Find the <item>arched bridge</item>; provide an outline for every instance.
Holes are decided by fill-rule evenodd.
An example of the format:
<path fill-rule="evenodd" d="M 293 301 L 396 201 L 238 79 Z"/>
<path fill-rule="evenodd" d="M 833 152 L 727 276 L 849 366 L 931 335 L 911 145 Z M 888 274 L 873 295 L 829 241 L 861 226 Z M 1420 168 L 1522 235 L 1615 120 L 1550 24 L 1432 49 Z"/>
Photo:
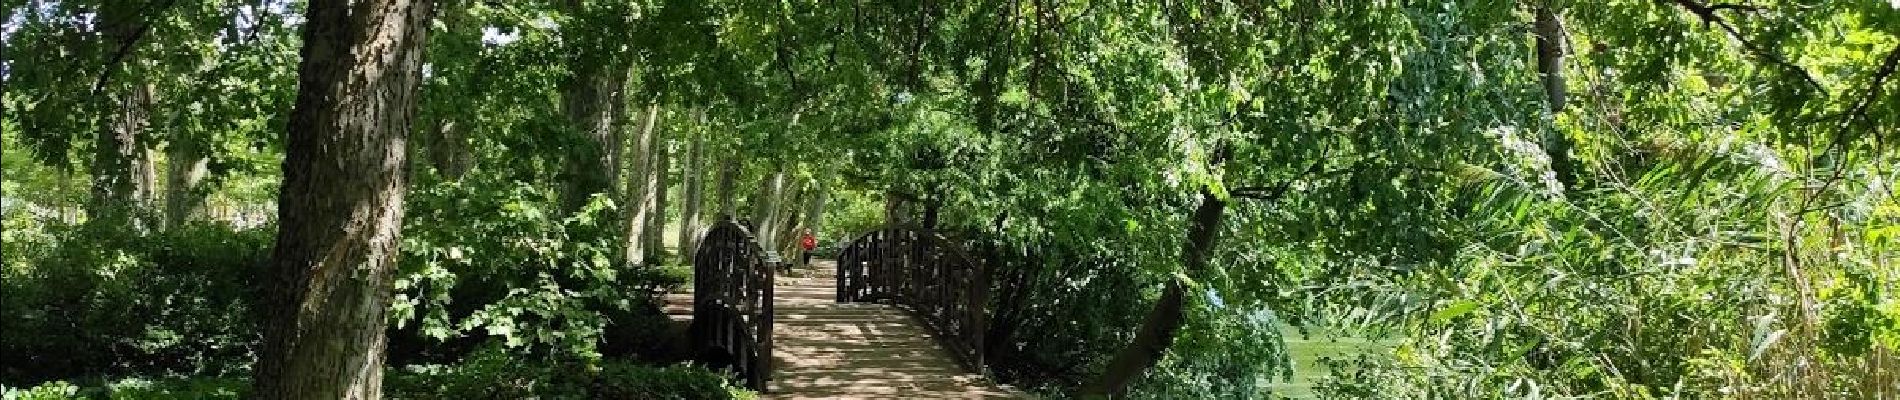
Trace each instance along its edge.
<path fill-rule="evenodd" d="M 910 227 L 888 228 L 866 233 L 844 246 L 836 262 L 820 260 L 807 269 L 780 270 L 788 265 L 759 244 L 744 224 L 725 220 L 708 229 L 695 252 L 690 341 L 702 357 L 728 365 L 752 388 L 771 398 L 838 398 L 871 397 L 926 398 L 1023 398 L 1022 392 L 990 382 L 983 374 L 983 337 L 989 284 L 984 266 L 954 243 L 926 230 Z"/>

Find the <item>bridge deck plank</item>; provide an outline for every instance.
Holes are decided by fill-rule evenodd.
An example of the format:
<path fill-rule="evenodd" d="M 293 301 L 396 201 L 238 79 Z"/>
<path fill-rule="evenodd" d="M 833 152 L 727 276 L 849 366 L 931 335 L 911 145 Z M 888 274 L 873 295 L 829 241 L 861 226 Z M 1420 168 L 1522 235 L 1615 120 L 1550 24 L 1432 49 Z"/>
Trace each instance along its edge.
<path fill-rule="evenodd" d="M 813 269 L 797 271 L 778 278 L 774 335 L 774 372 L 765 399 L 975 398 L 1029 398 L 1020 391 L 990 382 L 979 375 L 964 372 L 947 352 L 913 319 L 893 306 L 878 304 L 835 304 L 834 264 L 827 260 L 814 260 Z"/>

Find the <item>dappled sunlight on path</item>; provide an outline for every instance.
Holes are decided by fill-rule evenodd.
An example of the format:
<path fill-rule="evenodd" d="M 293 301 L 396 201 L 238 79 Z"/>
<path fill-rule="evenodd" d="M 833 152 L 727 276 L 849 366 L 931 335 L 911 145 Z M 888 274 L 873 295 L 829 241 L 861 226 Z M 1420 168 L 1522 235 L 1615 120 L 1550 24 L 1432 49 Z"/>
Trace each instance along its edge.
<path fill-rule="evenodd" d="M 1019 391 L 992 383 L 981 376 L 964 371 L 920 324 L 900 309 L 884 304 L 836 304 L 834 265 L 831 260 L 814 260 L 814 267 L 779 277 L 775 295 L 776 319 L 774 333 L 774 374 L 765 398 L 782 399 L 923 398 L 1028 398 Z"/>

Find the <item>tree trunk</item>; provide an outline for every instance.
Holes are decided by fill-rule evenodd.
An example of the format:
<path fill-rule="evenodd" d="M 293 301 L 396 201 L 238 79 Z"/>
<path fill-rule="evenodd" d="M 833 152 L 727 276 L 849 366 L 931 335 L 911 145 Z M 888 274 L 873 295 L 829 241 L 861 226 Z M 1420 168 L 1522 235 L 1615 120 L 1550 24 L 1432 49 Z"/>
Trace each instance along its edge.
<path fill-rule="evenodd" d="M 1116 354 L 1100 376 L 1082 386 L 1077 395 L 1084 398 L 1099 398 L 1123 395 L 1132 381 L 1154 366 L 1171 344 L 1184 319 L 1185 307 L 1184 289 L 1179 281 L 1171 278 L 1155 306 L 1146 316 L 1131 343 Z M 1224 218 L 1225 202 L 1204 189 L 1201 194 L 1202 199 L 1193 216 L 1183 251 L 1184 273 L 1191 277 L 1204 276 Z"/>
<path fill-rule="evenodd" d="M 685 145 L 685 163 L 681 168 L 681 179 L 684 185 L 681 201 L 681 214 L 677 242 L 679 246 L 681 264 L 691 264 L 692 257 L 697 247 L 695 235 L 699 228 L 699 215 L 702 202 L 703 171 L 702 150 L 705 122 L 704 110 L 695 110 L 695 116 L 699 126 L 689 132 Z"/>
<path fill-rule="evenodd" d="M 148 158 L 138 139 L 149 121 L 150 87 L 143 85 L 135 85 L 116 97 L 117 107 L 109 122 L 96 134 L 91 169 L 92 181 L 88 213 L 91 222 L 126 232 L 134 228 L 134 209 L 144 201 L 144 194 L 150 190 L 145 184 L 143 164 Z"/>
<path fill-rule="evenodd" d="M 611 176 L 617 162 L 609 148 L 615 145 L 613 132 L 616 117 L 612 104 L 624 86 L 626 73 L 616 68 L 599 65 L 587 60 L 576 61 L 575 74 L 562 84 L 564 109 L 570 125 L 580 137 L 566 159 L 565 184 L 565 208 L 571 212 L 585 206 L 591 196 L 610 192 L 612 183 Z"/>
<path fill-rule="evenodd" d="M 822 224 L 823 208 L 827 197 L 822 178 L 814 178 L 811 183 L 803 224 L 810 234 L 817 238 Z M 802 254 L 799 258 L 802 267 L 808 266 L 802 264 L 805 259 Z M 806 252 L 801 245 L 800 252 Z"/>
<path fill-rule="evenodd" d="M 175 140 L 170 144 L 167 168 L 167 193 L 165 197 L 165 229 L 174 229 L 183 225 L 203 205 L 206 193 L 200 185 L 208 173 L 208 158 L 203 150 L 203 145 L 189 140 Z"/>
<path fill-rule="evenodd" d="M 780 170 L 762 176 L 759 188 L 752 203 L 753 213 L 751 221 L 754 225 L 752 230 L 759 240 L 762 248 L 773 249 L 773 236 L 768 233 L 773 232 L 771 222 L 776 216 L 777 200 L 783 188 L 784 172 Z"/>
<path fill-rule="evenodd" d="M 774 201 L 773 219 L 771 232 L 773 238 L 772 243 L 777 244 L 782 254 L 791 254 L 783 250 L 795 247 L 796 241 L 792 236 L 795 226 L 799 222 L 797 210 L 806 195 L 806 190 L 804 184 L 795 179 L 793 183 L 787 184 L 785 188 L 780 189 L 779 198 Z"/>
<path fill-rule="evenodd" d="M 649 151 L 653 154 L 653 164 L 650 169 L 649 174 L 654 189 L 651 198 L 651 209 L 647 214 L 646 228 L 644 234 L 645 247 L 655 262 L 663 261 L 665 250 L 663 240 L 667 218 L 669 187 L 668 175 L 670 168 L 670 147 L 664 138 L 655 138 Z"/>
<path fill-rule="evenodd" d="M 735 186 L 740 167 L 740 163 L 736 157 L 728 155 L 722 158 L 722 166 L 718 172 L 716 186 L 716 195 L 720 202 L 720 214 L 716 217 L 720 220 L 729 220 L 737 217 Z"/>
<path fill-rule="evenodd" d="M 147 188 L 142 188 L 143 178 L 139 165 L 144 154 L 138 138 L 149 122 L 150 87 L 135 82 L 111 86 L 113 108 L 104 125 L 96 131 L 90 170 L 92 177 L 88 202 L 86 206 L 90 224 L 96 224 L 120 231 L 131 231 L 134 227 L 133 212 Z M 104 4 L 99 9 L 97 25 L 102 54 L 112 54 L 135 44 L 140 16 L 138 7 L 125 4 Z M 128 60 L 108 68 L 122 68 L 133 63 L 128 55 Z"/>
<path fill-rule="evenodd" d="M 1566 107 L 1567 89 L 1564 74 L 1564 60 L 1568 53 L 1563 24 L 1558 10 L 1549 5 L 1539 5 L 1535 10 L 1534 33 L 1536 37 L 1537 68 L 1543 79 L 1543 85 L 1553 115 L 1562 113 Z M 1543 145 L 1546 151 L 1552 171 L 1567 191 L 1578 183 L 1574 166 L 1569 154 L 1572 147 L 1568 138 L 1557 127 L 1549 127 Z"/>
<path fill-rule="evenodd" d="M 283 185 L 279 197 L 279 230 L 268 274 L 265 329 L 254 374 L 253 397 L 264 399 L 375 399 L 381 396 L 387 309 L 392 290 L 406 194 L 406 144 L 415 111 L 430 10 L 429 0 L 344 1 L 314 0 L 307 4 L 297 97 L 288 125 Z"/>
<path fill-rule="evenodd" d="M 158 171 L 157 170 L 157 151 L 151 148 L 149 139 L 142 138 L 137 141 L 138 155 L 134 165 L 137 178 L 136 202 L 137 210 L 141 211 L 141 222 L 145 222 L 143 216 L 145 210 L 152 210 L 156 208 Z M 148 97 L 147 110 L 148 119 L 150 102 Z"/>
<path fill-rule="evenodd" d="M 649 104 L 642 120 L 640 129 L 629 145 L 633 152 L 627 174 L 626 204 L 628 208 L 626 212 L 626 228 L 624 260 L 629 263 L 643 263 L 647 257 L 644 242 L 650 187 L 647 172 L 650 162 L 649 151 L 657 134 L 655 130 L 657 120 L 660 116 L 658 104 Z"/>
<path fill-rule="evenodd" d="M 429 132 L 431 137 L 427 141 L 427 152 L 429 164 L 442 179 L 450 181 L 459 180 L 472 166 L 473 157 L 463 134 L 463 127 L 450 118 L 440 118 Z"/>

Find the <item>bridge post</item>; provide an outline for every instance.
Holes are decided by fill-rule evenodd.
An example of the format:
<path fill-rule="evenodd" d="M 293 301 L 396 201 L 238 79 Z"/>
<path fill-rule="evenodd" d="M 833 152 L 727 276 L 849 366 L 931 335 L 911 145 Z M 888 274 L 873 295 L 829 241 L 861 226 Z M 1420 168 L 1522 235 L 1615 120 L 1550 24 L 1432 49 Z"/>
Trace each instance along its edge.
<path fill-rule="evenodd" d="M 763 266 L 764 272 L 763 289 L 762 320 L 760 324 L 758 343 L 761 355 L 754 360 L 755 372 L 748 382 L 754 388 L 762 393 L 768 388 L 767 381 L 771 380 L 773 341 L 772 334 L 775 322 L 775 288 L 776 272 L 788 263 L 774 250 L 765 250 Z"/>

